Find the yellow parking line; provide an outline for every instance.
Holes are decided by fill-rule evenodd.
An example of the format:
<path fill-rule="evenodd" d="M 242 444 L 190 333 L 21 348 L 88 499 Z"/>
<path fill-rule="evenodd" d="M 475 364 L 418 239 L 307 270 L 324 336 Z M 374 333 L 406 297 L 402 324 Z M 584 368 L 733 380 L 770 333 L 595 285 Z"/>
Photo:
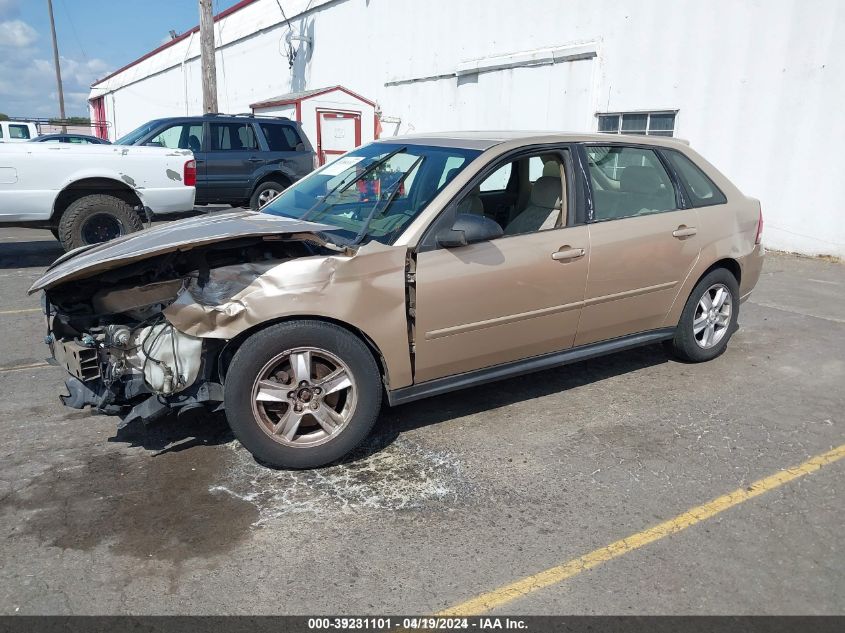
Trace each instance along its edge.
<path fill-rule="evenodd" d="M 646 530 L 622 539 L 563 564 L 524 578 L 451 607 L 437 615 L 443 616 L 465 616 L 483 613 L 506 604 L 535 591 L 561 582 L 629 552 L 686 529 L 757 496 L 804 476 L 845 457 L 845 444 L 840 446 L 800 464 L 756 481 L 746 488 L 742 488 L 716 498 Z"/>
<path fill-rule="evenodd" d="M 4 373 L 29 369 L 33 369 L 47 367 L 51 366 L 50 363 L 44 362 L 38 362 L 34 363 L 15 366 L 0 367 L 0 373 Z"/>
<path fill-rule="evenodd" d="M 40 312 L 43 310 L 40 308 L 30 308 L 28 309 L 6 310 L 0 311 L 0 315 L 8 315 L 30 313 Z"/>

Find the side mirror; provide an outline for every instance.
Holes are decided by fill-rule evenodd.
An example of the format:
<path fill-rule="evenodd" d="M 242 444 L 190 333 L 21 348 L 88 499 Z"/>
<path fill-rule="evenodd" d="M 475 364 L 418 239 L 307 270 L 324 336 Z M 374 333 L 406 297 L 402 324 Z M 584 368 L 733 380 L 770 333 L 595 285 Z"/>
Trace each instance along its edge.
<path fill-rule="evenodd" d="M 444 231 L 437 236 L 437 244 L 444 248 L 453 248 L 475 243 L 493 240 L 503 235 L 503 230 L 499 224 L 486 216 L 473 214 L 457 214 L 455 221 L 451 229 Z"/>

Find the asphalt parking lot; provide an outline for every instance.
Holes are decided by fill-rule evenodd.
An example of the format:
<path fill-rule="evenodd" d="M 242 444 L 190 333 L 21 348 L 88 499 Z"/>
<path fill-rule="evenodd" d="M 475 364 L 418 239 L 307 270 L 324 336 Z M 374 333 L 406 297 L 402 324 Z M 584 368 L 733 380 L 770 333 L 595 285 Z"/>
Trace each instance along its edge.
<path fill-rule="evenodd" d="M 0 614 L 191 614 L 435 613 L 570 561 L 663 522 L 845 444 L 845 264 L 770 253 L 756 293 L 741 309 L 740 328 L 724 356 L 708 364 L 688 365 L 670 360 L 658 345 L 386 410 L 371 441 L 346 463 L 304 473 L 262 469 L 232 440 L 223 418 L 201 416 L 116 432 L 115 419 L 62 408 L 57 397 L 64 383 L 61 369 L 45 364 L 44 329 L 37 299 L 24 291 L 61 251 L 46 231 L 3 229 L 0 238 Z M 845 614 L 845 459 L 828 464 L 655 541 L 516 598 L 490 602 L 493 612 L 524 614 Z"/>

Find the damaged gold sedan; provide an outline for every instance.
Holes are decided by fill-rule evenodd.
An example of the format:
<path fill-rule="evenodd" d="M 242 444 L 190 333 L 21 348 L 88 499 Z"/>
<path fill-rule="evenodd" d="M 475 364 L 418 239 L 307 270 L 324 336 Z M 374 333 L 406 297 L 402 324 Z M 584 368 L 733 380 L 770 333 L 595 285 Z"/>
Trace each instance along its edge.
<path fill-rule="evenodd" d="M 687 361 L 709 360 L 722 352 L 736 328 L 739 307 L 758 281 L 762 260 L 760 207 L 685 144 L 669 139 L 537 134 L 464 133 L 387 139 L 354 150 L 287 189 L 259 212 L 235 211 L 176 222 L 72 252 L 57 260 L 29 292 L 44 290 L 50 351 L 69 374 L 63 404 L 121 416 L 123 424 L 153 421 L 175 410 L 224 410 L 235 436 L 261 461 L 274 467 L 307 468 L 342 458 L 370 433 L 385 395 L 391 405 L 662 340 Z"/>

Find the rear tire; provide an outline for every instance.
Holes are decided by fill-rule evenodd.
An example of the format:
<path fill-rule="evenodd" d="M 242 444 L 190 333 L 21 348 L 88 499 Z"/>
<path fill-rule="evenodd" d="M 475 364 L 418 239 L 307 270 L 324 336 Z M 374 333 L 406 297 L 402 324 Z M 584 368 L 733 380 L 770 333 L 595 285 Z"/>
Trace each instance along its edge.
<path fill-rule="evenodd" d="M 667 350 L 680 359 L 689 362 L 702 362 L 712 360 L 724 352 L 731 337 L 736 329 L 739 312 L 739 288 L 737 280 L 731 272 L 723 268 L 717 268 L 705 275 L 694 288 L 684 308 L 673 339 L 666 344 Z"/>
<path fill-rule="evenodd" d="M 258 185 L 251 197 L 249 203 L 249 207 L 254 210 L 259 210 L 286 189 L 288 185 L 277 181 L 265 181 Z"/>
<path fill-rule="evenodd" d="M 91 194 L 73 201 L 62 214 L 58 226 L 58 238 L 66 251 L 90 244 L 102 242 L 142 229 L 143 225 L 142 219 L 129 203 L 115 196 L 107 194 Z"/>
<path fill-rule="evenodd" d="M 301 320 L 273 325 L 249 337 L 236 352 L 227 371 L 224 388 L 225 413 L 234 435 L 257 460 L 272 467 L 298 469 L 318 467 L 338 460 L 359 445 L 371 431 L 380 411 L 382 392 L 380 372 L 369 348 L 357 337 L 337 325 L 316 320 Z"/>

